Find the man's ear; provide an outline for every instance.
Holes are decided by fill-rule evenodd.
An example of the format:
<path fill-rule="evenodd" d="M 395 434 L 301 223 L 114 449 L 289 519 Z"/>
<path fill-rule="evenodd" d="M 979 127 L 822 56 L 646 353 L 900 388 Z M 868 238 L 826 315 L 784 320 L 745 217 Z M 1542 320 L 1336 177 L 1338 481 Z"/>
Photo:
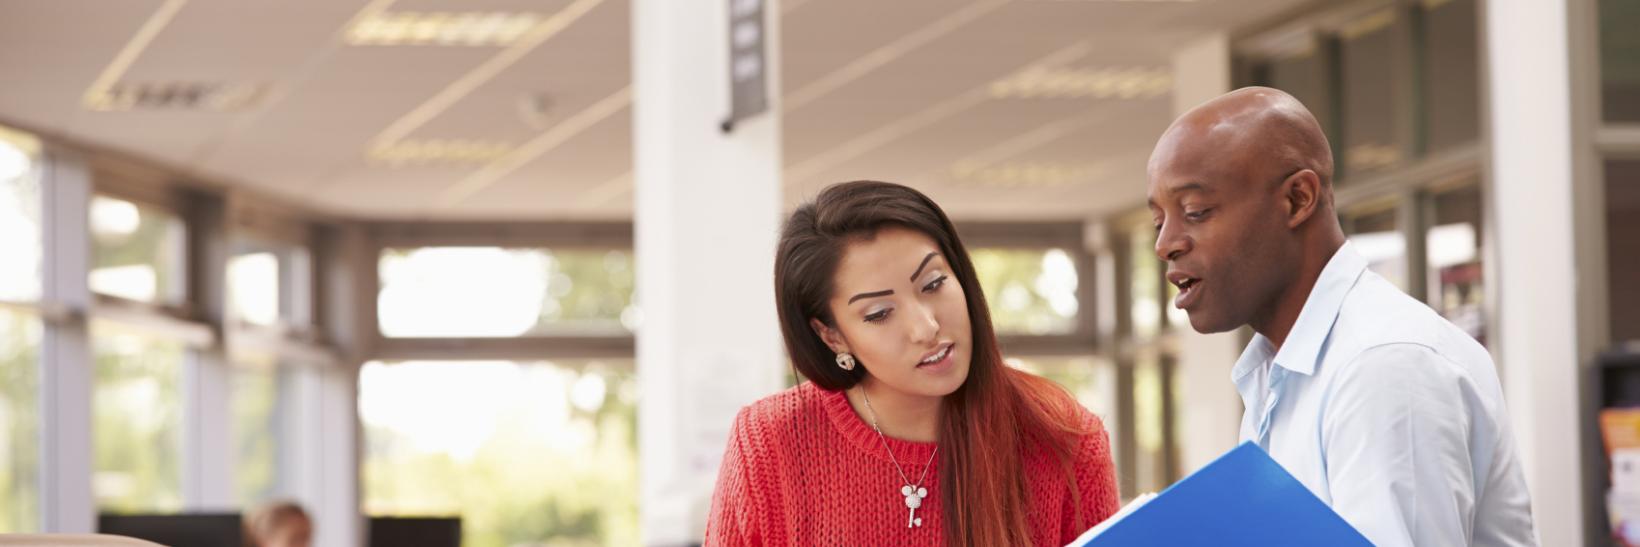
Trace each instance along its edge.
<path fill-rule="evenodd" d="M 811 328 L 834 353 L 842 353 L 849 352 L 848 345 L 840 330 L 827 326 L 818 319 L 811 317 L 810 322 Z"/>
<path fill-rule="evenodd" d="M 1286 206 L 1286 224 L 1291 229 L 1302 225 L 1318 212 L 1324 209 L 1322 202 L 1323 196 L 1320 179 L 1316 172 L 1310 169 L 1302 169 L 1285 179 L 1282 184 L 1282 197 Z"/>

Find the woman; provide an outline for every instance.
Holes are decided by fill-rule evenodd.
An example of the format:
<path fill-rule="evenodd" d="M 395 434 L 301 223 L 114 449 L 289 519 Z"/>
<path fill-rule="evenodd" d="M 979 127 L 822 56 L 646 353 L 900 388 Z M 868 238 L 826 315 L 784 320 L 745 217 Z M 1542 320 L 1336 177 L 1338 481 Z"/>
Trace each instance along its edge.
<path fill-rule="evenodd" d="M 972 263 L 948 218 L 929 198 L 908 187 L 882 182 L 860 181 L 829 186 L 814 202 L 800 206 L 785 225 L 777 251 L 775 277 L 777 308 L 789 357 L 807 382 L 744 407 L 735 420 L 721 467 L 706 534 L 707 545 L 1063 545 L 1117 510 L 1117 491 L 1107 435 L 1100 422 L 1053 382 L 1004 366 Z"/>

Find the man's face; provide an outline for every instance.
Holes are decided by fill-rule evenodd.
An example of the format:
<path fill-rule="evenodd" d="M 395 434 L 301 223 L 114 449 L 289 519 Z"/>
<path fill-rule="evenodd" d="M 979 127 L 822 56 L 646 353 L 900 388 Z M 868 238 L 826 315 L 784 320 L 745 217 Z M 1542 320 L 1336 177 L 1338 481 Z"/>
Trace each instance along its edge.
<path fill-rule="evenodd" d="M 1151 159 L 1148 191 L 1149 205 L 1158 233 L 1155 249 L 1158 257 L 1167 263 L 1167 280 L 1181 290 L 1173 304 L 1187 312 L 1193 329 L 1203 333 L 1223 332 L 1244 326 L 1273 305 L 1290 276 L 1284 245 L 1288 238 L 1279 192 L 1280 181 L 1263 170 L 1257 158 L 1236 151 L 1236 146 L 1208 145 L 1200 135 L 1165 135 Z"/>

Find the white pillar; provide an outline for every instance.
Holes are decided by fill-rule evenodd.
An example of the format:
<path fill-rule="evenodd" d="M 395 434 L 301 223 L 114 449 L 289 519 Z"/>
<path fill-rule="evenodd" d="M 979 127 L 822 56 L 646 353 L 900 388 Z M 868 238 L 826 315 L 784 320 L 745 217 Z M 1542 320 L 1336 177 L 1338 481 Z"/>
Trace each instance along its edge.
<path fill-rule="evenodd" d="M 738 408 L 780 388 L 786 364 L 774 311 L 772 279 L 774 247 L 782 214 L 777 36 L 777 3 L 764 1 L 767 80 L 771 85 L 767 112 L 736 124 L 732 133 L 723 133 L 719 124 L 730 113 L 728 1 L 636 0 L 633 5 L 635 243 L 638 299 L 643 318 L 635 339 L 639 390 L 640 520 L 645 545 L 684 545 L 701 541 L 712 489 L 729 427 Z"/>
<path fill-rule="evenodd" d="M 182 475 L 184 510 L 202 512 L 234 511 L 239 508 L 235 484 L 236 447 L 232 435 L 231 372 L 224 353 L 219 345 L 208 349 L 191 349 L 184 363 L 183 378 L 183 419 L 185 426 L 183 438 Z"/>
<path fill-rule="evenodd" d="M 286 301 L 293 320 L 299 324 L 315 318 L 338 352 L 337 362 L 309 363 L 286 369 L 281 396 L 285 427 L 282 434 L 280 481 L 286 495 L 299 499 L 315 519 L 315 545 L 319 547 L 351 547 L 364 545 L 367 532 L 361 506 L 362 432 L 357 404 L 359 367 L 376 337 L 376 257 L 364 226 L 352 223 L 322 227 L 312 257 L 296 256 L 288 269 L 292 274 Z"/>
<path fill-rule="evenodd" d="M 92 188 L 91 173 L 83 157 L 57 150 L 49 150 L 42 188 L 42 212 L 45 259 L 43 266 L 44 301 L 66 306 L 69 318 L 47 325 L 41 354 L 40 393 L 41 436 L 40 441 L 40 531 L 46 533 L 94 533 L 96 514 L 92 485 L 92 392 L 93 368 L 86 314 L 90 309 L 91 295 L 88 280 L 91 252 L 88 218 Z"/>
<path fill-rule="evenodd" d="M 1574 191 L 1568 31 L 1568 0 L 1500 0 L 1486 3 L 1485 28 L 1489 99 L 1487 115 L 1490 143 L 1490 204 L 1495 247 L 1498 324 L 1495 348 L 1520 454 L 1533 501 L 1533 515 L 1543 545 L 1583 545 L 1579 403 L 1580 356 L 1577 330 L 1595 325 L 1579 325 L 1573 211 Z"/>
<path fill-rule="evenodd" d="M 1233 332 L 1203 335 L 1186 326 L 1175 328 L 1177 368 L 1175 373 L 1180 426 L 1177 431 L 1181 473 L 1193 472 L 1235 446 L 1239 433 L 1239 424 L 1242 407 L 1240 398 L 1230 380 L 1230 370 L 1241 349 L 1240 338 Z M 1174 114 L 1179 115 L 1200 104 L 1230 91 L 1232 85 L 1230 40 L 1227 34 L 1215 34 L 1196 40 L 1175 51 L 1173 57 L 1173 92 Z"/>
<path fill-rule="evenodd" d="M 313 517 L 315 528 L 314 545 L 321 547 L 350 547 L 361 545 L 364 531 L 361 521 L 359 490 L 359 458 L 356 396 L 357 386 L 357 366 L 292 366 L 281 380 L 282 405 L 290 411 L 282 417 L 288 420 L 281 432 L 280 497 L 296 500 Z"/>

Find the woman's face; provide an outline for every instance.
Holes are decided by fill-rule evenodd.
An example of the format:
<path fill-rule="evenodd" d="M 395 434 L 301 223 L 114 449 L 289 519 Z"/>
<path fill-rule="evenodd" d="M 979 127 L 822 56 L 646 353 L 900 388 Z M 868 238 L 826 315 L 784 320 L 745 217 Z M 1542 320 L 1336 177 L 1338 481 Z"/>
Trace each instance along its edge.
<path fill-rule="evenodd" d="M 873 382 L 908 395 L 943 397 L 959 389 L 969 372 L 971 352 L 971 331 L 964 290 L 934 240 L 915 230 L 892 227 L 879 230 L 873 239 L 854 241 L 845 249 L 834 280 L 834 290 L 829 305 L 836 323 L 835 329 L 811 320 L 811 324 L 833 350 L 852 353 Z"/>

